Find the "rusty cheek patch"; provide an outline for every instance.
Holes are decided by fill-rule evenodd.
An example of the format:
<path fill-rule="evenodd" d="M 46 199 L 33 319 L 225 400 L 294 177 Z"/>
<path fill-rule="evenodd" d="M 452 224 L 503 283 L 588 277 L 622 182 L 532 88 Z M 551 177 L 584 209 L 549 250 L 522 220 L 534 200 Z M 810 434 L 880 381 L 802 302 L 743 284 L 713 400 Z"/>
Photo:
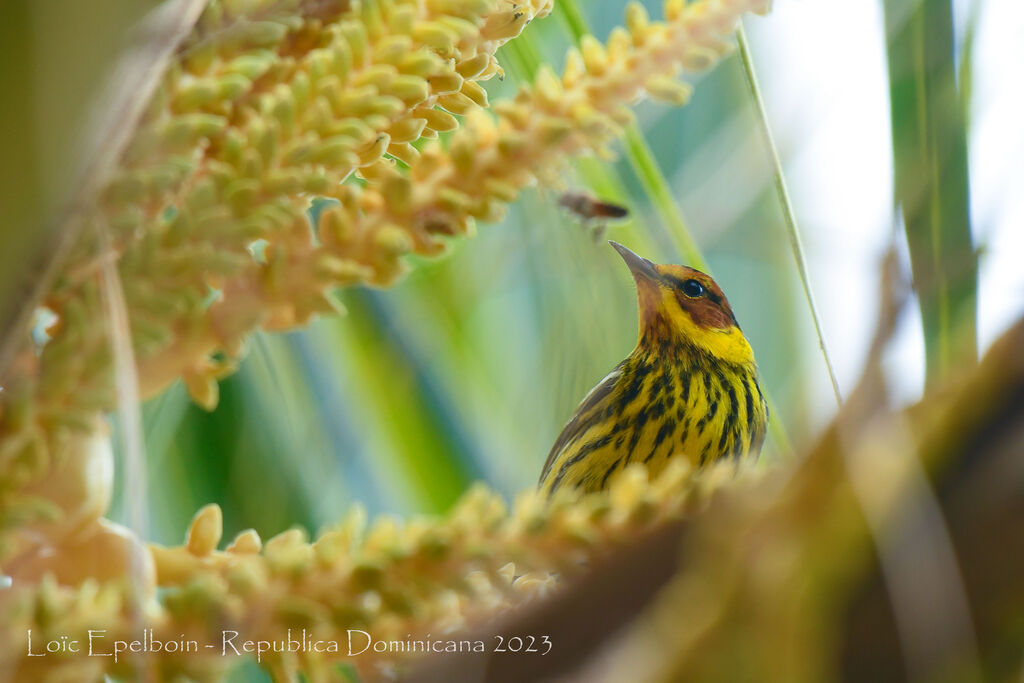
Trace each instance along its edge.
<path fill-rule="evenodd" d="M 727 329 L 733 325 L 732 316 L 718 305 L 706 298 L 692 299 L 678 293 L 676 297 L 682 309 L 688 313 L 695 324 L 702 328 L 721 329 Z"/>

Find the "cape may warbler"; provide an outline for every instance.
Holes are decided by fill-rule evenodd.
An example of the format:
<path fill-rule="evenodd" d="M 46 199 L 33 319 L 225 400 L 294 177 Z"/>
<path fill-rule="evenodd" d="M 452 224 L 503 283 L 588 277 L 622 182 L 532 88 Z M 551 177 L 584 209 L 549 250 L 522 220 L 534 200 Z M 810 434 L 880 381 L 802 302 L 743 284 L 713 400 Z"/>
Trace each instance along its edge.
<path fill-rule="evenodd" d="M 755 358 L 720 287 L 706 274 L 680 265 L 656 265 L 615 242 L 611 242 L 631 271 L 638 289 L 639 331 L 636 349 L 585 397 L 551 449 L 540 478 L 540 489 L 547 494 L 564 487 L 592 491 L 604 488 L 612 474 L 632 462 L 645 462 L 653 474 L 662 469 L 670 457 L 685 457 L 697 466 L 724 457 L 757 456 L 765 436 L 769 410 L 759 386 Z"/>

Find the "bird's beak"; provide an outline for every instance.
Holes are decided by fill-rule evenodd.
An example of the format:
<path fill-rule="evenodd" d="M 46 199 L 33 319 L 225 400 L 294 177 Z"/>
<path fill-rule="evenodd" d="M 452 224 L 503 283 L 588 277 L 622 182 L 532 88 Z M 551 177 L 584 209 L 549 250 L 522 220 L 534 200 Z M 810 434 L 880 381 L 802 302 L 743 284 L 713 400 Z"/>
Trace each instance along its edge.
<path fill-rule="evenodd" d="M 639 285 L 642 280 L 654 283 L 660 282 L 661 278 L 654 265 L 651 261 L 641 257 L 629 249 L 618 243 L 610 240 L 609 243 L 619 253 Z"/>

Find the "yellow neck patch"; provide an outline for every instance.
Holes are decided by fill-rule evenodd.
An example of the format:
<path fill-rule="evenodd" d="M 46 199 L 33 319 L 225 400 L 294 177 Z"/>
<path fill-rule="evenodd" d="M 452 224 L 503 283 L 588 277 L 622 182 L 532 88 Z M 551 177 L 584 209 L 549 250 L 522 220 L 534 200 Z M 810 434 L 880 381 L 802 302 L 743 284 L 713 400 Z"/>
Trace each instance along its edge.
<path fill-rule="evenodd" d="M 640 292 L 640 319 L 639 344 L 649 334 L 659 337 L 664 335 L 677 336 L 713 357 L 732 364 L 754 366 L 755 362 L 753 351 L 740 329 L 734 324 L 721 328 L 698 324 L 690 313 L 681 307 L 674 292 L 667 288 L 657 287 L 657 294 L 653 291 Z M 655 324 L 659 329 L 651 329 Z"/>

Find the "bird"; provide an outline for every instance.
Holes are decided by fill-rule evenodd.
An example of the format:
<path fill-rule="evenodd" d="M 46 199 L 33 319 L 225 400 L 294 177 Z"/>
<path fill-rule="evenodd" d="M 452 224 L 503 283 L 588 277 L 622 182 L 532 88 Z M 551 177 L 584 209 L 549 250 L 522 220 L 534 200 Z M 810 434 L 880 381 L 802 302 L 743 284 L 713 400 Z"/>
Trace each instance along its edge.
<path fill-rule="evenodd" d="M 548 497 L 562 489 L 590 492 L 606 489 L 613 474 L 634 462 L 644 463 L 653 477 L 673 458 L 684 458 L 697 467 L 725 458 L 756 459 L 764 442 L 769 416 L 754 355 L 722 290 L 709 275 L 684 265 L 657 265 L 616 242 L 608 242 L 624 260 L 635 281 L 638 295 L 638 340 L 634 350 L 585 396 L 553 445 L 540 475 L 539 490 Z"/>

